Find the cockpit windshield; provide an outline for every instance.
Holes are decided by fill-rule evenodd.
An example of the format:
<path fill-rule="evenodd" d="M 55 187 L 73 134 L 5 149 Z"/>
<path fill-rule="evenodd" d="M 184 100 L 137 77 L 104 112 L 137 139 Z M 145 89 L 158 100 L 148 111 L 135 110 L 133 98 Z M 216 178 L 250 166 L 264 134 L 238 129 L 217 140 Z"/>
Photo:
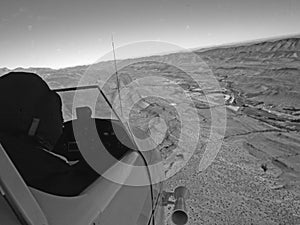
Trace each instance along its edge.
<path fill-rule="evenodd" d="M 65 122 L 76 118 L 76 108 L 81 107 L 88 106 L 92 111 L 92 117 L 96 118 L 107 119 L 112 119 L 119 120 L 119 117 L 115 114 L 117 113 L 111 106 L 110 100 L 102 93 L 100 88 L 96 85 L 91 85 L 89 86 L 84 86 L 75 88 L 66 88 L 58 89 L 54 90 L 60 95 L 62 102 L 62 108 L 64 120 Z"/>

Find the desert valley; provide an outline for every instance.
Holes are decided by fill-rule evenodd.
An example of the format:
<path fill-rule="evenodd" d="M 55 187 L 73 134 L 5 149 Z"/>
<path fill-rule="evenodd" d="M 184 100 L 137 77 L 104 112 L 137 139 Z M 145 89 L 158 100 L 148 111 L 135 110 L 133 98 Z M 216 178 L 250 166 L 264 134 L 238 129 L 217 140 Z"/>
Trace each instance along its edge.
<path fill-rule="evenodd" d="M 167 176 L 166 187 L 170 190 L 183 183 L 191 190 L 191 198 L 187 201 L 190 219 L 189 224 L 259 224 L 263 225 L 300 224 L 300 37 L 268 40 L 175 53 L 145 57 L 141 60 L 137 59 L 129 59 L 123 60 L 128 66 L 119 69 L 120 77 L 136 80 L 154 75 L 165 78 L 165 82 L 143 79 L 141 94 L 148 92 L 164 97 L 147 97 L 141 100 L 146 104 L 136 104 L 127 110 L 130 117 L 130 125 L 152 136 L 155 140 L 164 160 L 165 172 Z M 100 62 L 95 66 L 81 66 L 56 70 L 48 68 L 17 68 L 16 71 L 33 71 L 45 79 L 51 88 L 76 86 L 88 71 L 96 83 L 99 75 L 105 73 L 104 68 L 113 66 L 113 61 Z M 205 169 L 201 170 L 199 163 L 205 152 L 207 145 L 216 141 L 209 136 L 212 123 L 211 105 L 207 100 L 213 96 L 222 97 L 223 105 L 213 104 L 217 114 L 219 106 L 226 110 L 226 125 L 221 147 L 211 164 Z M 202 77 L 209 73 L 213 75 L 220 86 L 217 91 L 209 83 L 199 87 L 178 68 L 172 65 L 178 65 L 186 71 L 202 81 Z M 184 99 L 183 92 L 191 98 L 192 105 Z M 116 90 L 107 88 L 106 93 L 111 96 Z M 0 74 L 5 74 L 11 70 L 2 67 Z M 70 108 L 64 108 L 64 114 L 70 116 Z M 68 96 L 67 100 L 71 106 L 72 96 Z M 182 169 L 178 169 L 182 163 L 186 164 Z M 171 224 L 167 216 L 165 224 Z M 123 106 L 126 109 L 126 95 Z M 190 151 L 195 145 L 195 152 Z M 111 81 L 115 81 L 113 75 Z"/>

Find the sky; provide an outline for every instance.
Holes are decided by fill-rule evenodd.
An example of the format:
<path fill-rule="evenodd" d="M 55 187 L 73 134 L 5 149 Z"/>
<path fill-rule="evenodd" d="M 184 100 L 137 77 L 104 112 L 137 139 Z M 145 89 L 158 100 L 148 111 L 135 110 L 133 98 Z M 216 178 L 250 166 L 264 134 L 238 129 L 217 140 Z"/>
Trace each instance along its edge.
<path fill-rule="evenodd" d="M 0 2 L 0 67 L 14 68 L 19 67 L 44 67 L 59 68 L 93 63 L 111 50 L 111 38 L 113 34 L 116 48 L 131 43 L 153 40 L 171 43 L 182 48 L 193 48 L 210 46 L 281 36 L 300 34 L 300 0 L 294 0 L 103 0 L 86 0 L 82 1 L 74 0 L 10 0 Z M 132 57 L 132 51 L 128 51 L 128 57 Z M 167 50 L 161 49 L 162 53 Z"/>

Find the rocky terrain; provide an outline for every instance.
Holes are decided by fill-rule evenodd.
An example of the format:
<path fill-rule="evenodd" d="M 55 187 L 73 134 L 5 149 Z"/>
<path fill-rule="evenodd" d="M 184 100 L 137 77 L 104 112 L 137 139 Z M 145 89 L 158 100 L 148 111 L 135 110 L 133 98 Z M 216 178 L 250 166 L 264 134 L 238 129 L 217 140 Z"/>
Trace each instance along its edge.
<path fill-rule="evenodd" d="M 172 190 L 178 185 L 185 185 L 191 190 L 191 198 L 187 201 L 190 219 L 189 224 L 280 224 L 295 225 L 300 224 L 300 79 L 300 38 L 295 37 L 284 39 L 198 50 L 144 58 L 142 62 L 127 60 L 130 65 L 120 69 L 119 74 L 124 85 L 132 80 L 150 77 L 154 75 L 168 79 L 168 81 L 146 79 L 136 85 L 141 87 L 139 96 L 147 96 L 147 93 L 160 93 L 155 97 L 145 97 L 142 105 L 136 104 L 128 110 L 131 125 L 140 129 L 154 138 L 165 161 L 166 174 L 169 178 L 166 183 L 167 189 Z M 207 95 L 223 97 L 224 105 L 213 105 L 216 111 L 220 107 L 226 107 L 227 118 L 226 133 L 220 150 L 212 164 L 205 170 L 199 170 L 199 163 L 208 144 L 215 141 L 208 138 L 212 122 L 211 110 L 213 106 L 207 102 Z M 52 88 L 56 88 L 76 85 L 87 72 L 88 65 L 57 70 L 45 68 L 31 68 L 26 70 L 37 72 L 44 78 Z M 181 70 L 171 65 L 179 65 L 201 81 L 208 74 L 212 73 L 221 86 L 218 90 L 208 83 L 200 87 Z M 99 79 L 98 75 L 106 72 L 104 68 L 112 66 L 112 62 L 102 62 L 93 67 L 97 70 L 88 72 L 96 83 Z M 115 86 L 108 85 L 105 91 L 111 97 L 115 92 Z M 185 167 L 174 175 L 181 163 L 188 163 Z M 191 98 L 193 104 L 188 103 L 183 93 L 187 93 Z M 10 70 L 4 68 L 0 72 L 4 74 Z M 167 216 L 165 224 L 172 224 Z M 113 83 L 115 75 L 108 81 Z M 200 126 L 200 133 L 194 132 Z M 196 145 L 195 153 L 190 151 Z M 124 109 L 128 108 L 124 99 Z M 165 64 L 157 61 L 169 62 Z M 170 213 L 169 207 L 166 214 Z"/>

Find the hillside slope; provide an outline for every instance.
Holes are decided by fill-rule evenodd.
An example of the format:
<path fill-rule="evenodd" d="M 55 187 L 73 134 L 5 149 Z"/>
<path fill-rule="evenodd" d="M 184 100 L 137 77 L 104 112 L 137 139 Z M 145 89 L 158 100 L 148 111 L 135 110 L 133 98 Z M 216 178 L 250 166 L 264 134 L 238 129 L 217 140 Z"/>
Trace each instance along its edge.
<path fill-rule="evenodd" d="M 172 174 L 180 164 L 189 163 L 180 171 L 166 181 L 166 188 L 171 190 L 178 185 L 185 185 L 191 190 L 191 197 L 188 202 L 190 220 L 189 224 L 269 224 L 275 225 L 284 224 L 295 225 L 300 224 L 300 79 L 300 38 L 287 38 L 232 46 L 227 46 L 189 52 L 174 53 L 162 56 L 143 57 L 148 62 L 139 62 L 120 69 L 119 74 L 131 79 L 148 77 L 154 75 L 166 78 L 174 82 L 155 82 L 149 81 L 144 83 L 143 90 L 161 94 L 162 98 L 146 98 L 147 106 L 141 110 L 136 104 L 130 109 L 131 125 L 151 134 L 158 144 L 157 148 L 161 151 L 167 175 Z M 214 95 L 218 94 L 226 99 L 227 119 L 226 131 L 223 144 L 215 160 L 205 171 L 199 171 L 198 165 L 207 145 L 216 141 L 209 138 L 211 122 L 211 109 L 205 98 L 203 89 L 207 88 Z M 52 88 L 75 86 L 87 72 L 88 66 L 77 67 L 54 70 L 46 68 L 31 68 L 26 70 L 39 73 Z M 171 64 L 179 65 L 197 77 L 206 77 L 201 68 L 210 69 L 220 84 L 221 90 L 214 91 L 208 83 L 200 90 L 184 73 Z M 113 61 L 93 65 L 94 70 L 89 70 L 90 82 L 96 82 L 101 78 L 101 74 L 108 76 L 106 68 L 113 68 Z M 193 100 L 193 104 L 187 104 L 173 83 L 179 84 Z M 194 143 L 198 144 L 194 154 L 188 162 L 187 156 Z M 185 124 L 178 115 L 177 108 L 184 113 Z M 106 89 L 107 93 L 113 95 L 116 85 Z M 159 59 L 168 62 L 170 65 L 154 62 Z M 68 107 L 71 107 L 72 97 L 68 96 Z M 201 129 L 199 136 L 195 131 L 198 125 Z M 4 74 L 10 71 L 4 68 L 0 72 Z M 197 108 L 196 114 L 192 114 L 192 108 Z M 170 225 L 168 216 L 165 222 Z M 124 60 L 130 64 L 133 60 Z M 184 128 L 188 133 L 183 133 Z M 115 77 L 111 77 L 112 83 Z M 122 105 L 126 108 L 126 102 Z M 180 142 L 181 137 L 184 141 Z"/>

